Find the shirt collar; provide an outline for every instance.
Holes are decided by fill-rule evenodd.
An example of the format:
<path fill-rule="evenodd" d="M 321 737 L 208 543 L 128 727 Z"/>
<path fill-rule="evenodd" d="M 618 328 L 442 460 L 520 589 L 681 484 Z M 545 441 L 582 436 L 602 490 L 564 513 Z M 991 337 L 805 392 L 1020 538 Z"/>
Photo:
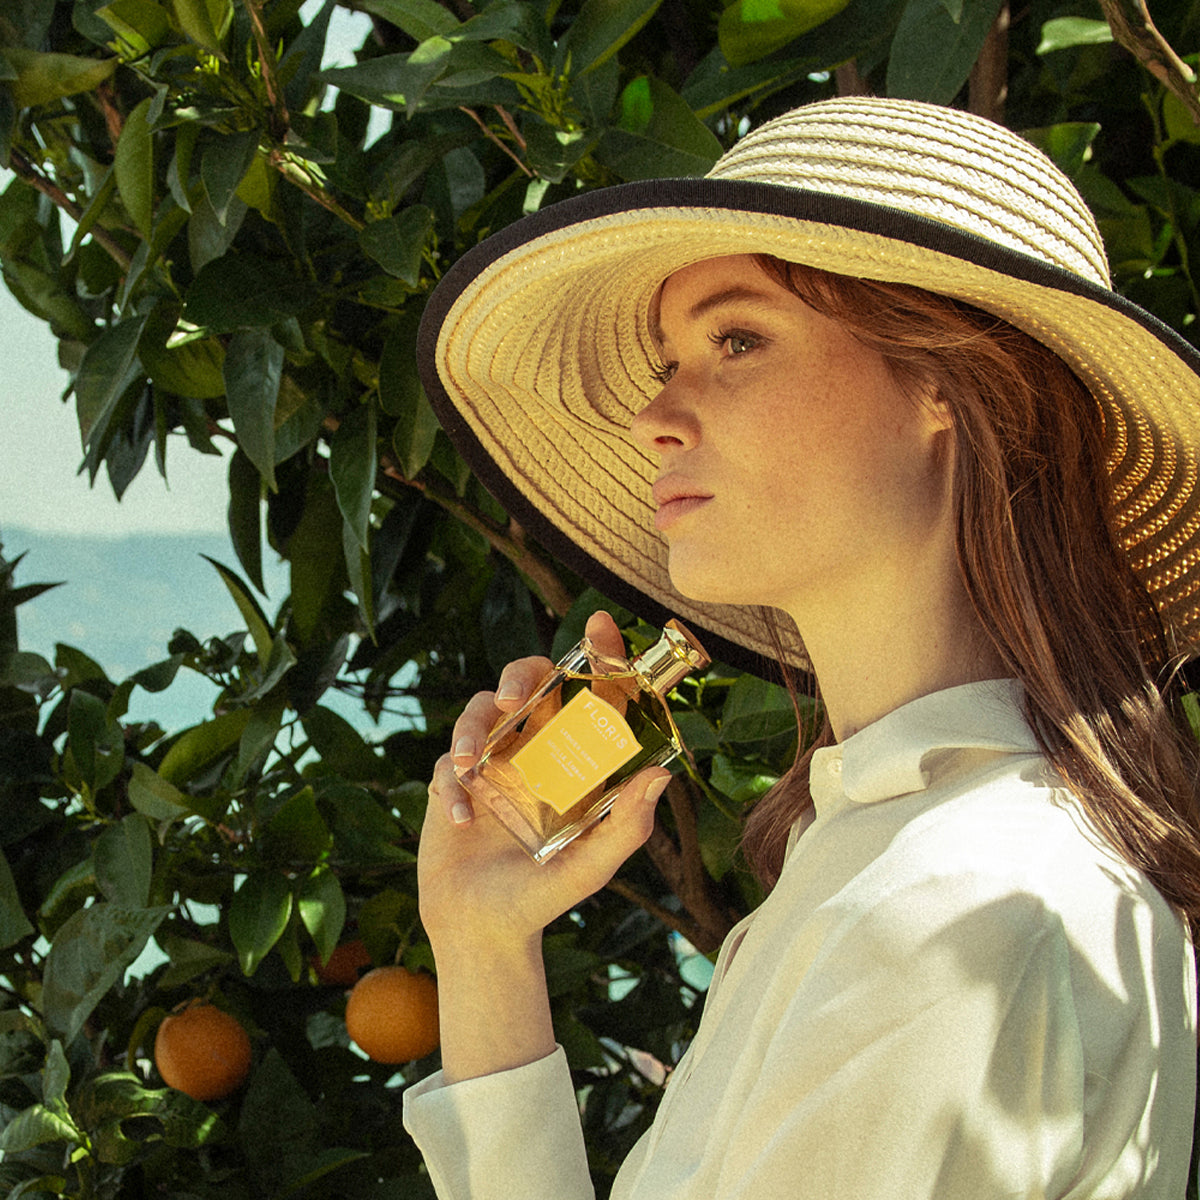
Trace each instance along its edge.
<path fill-rule="evenodd" d="M 817 809 L 841 796 L 858 803 L 871 803 L 926 789 L 931 781 L 927 761 L 933 753 L 946 750 L 975 749 L 1024 754 L 1040 751 L 1023 714 L 1024 689 L 1016 679 L 1001 679 L 966 684 L 929 694 L 903 705 L 838 744 L 815 751 L 810 766 L 810 791 Z"/>

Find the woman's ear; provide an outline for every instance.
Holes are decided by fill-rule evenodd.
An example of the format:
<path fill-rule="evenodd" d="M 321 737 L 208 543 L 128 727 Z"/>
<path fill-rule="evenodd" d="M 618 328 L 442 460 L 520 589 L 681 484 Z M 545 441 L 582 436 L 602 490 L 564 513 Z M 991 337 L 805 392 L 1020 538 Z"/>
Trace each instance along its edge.
<path fill-rule="evenodd" d="M 925 415 L 931 432 L 948 431 L 953 429 L 955 422 L 952 407 L 937 388 L 931 385 L 928 389 L 924 390 L 919 400 L 920 408 Z"/>

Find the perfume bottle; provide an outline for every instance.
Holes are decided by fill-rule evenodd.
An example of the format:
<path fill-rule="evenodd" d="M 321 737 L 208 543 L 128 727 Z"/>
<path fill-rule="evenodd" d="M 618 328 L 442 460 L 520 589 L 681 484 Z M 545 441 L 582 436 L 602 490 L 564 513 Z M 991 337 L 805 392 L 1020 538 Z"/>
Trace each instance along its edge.
<path fill-rule="evenodd" d="M 676 620 L 670 620 L 658 641 L 633 660 L 600 654 L 586 636 L 550 672 L 520 710 L 499 720 L 475 765 L 457 772 L 463 787 L 486 804 L 535 861 L 542 863 L 603 817 L 624 784 L 645 767 L 669 763 L 683 748 L 665 696 L 688 674 L 709 664 L 709 658 L 694 636 Z"/>

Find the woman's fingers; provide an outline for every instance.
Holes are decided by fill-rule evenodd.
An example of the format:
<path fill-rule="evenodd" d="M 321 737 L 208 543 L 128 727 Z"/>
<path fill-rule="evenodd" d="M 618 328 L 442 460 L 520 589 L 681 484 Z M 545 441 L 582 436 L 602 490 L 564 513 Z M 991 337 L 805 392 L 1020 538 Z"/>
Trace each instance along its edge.
<path fill-rule="evenodd" d="M 461 787 L 454 769 L 454 758 L 450 753 L 442 755 L 437 761 L 429 787 L 429 793 L 431 800 L 435 801 L 446 818 L 456 825 L 469 824 L 475 815 L 469 794 Z"/>

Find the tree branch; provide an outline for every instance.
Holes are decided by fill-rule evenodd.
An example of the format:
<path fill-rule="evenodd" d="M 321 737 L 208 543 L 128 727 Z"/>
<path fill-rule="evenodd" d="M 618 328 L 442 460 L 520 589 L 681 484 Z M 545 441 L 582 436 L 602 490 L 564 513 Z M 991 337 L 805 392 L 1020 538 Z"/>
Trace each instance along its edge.
<path fill-rule="evenodd" d="M 868 95 L 870 90 L 865 79 L 859 72 L 856 60 L 850 60 L 835 69 L 835 78 L 838 96 L 845 96 Z"/>
<path fill-rule="evenodd" d="M 283 149 L 275 147 L 268 152 L 267 159 L 271 166 L 287 180 L 302 191 L 318 204 L 325 208 L 355 230 L 360 231 L 364 228 L 366 223 L 346 210 L 327 191 L 312 174 Z"/>
<path fill-rule="evenodd" d="M 667 928 L 679 934 L 699 949 L 700 943 L 703 939 L 703 933 L 698 925 L 686 916 L 672 911 L 641 893 L 639 890 L 622 878 L 615 877 L 606 885 L 606 889 L 630 901 L 658 920 Z"/>
<path fill-rule="evenodd" d="M 250 20 L 259 58 L 264 86 L 271 109 L 269 128 L 272 136 L 278 141 L 283 142 L 290 126 L 290 118 L 286 105 L 285 97 L 276 72 L 275 58 L 268 41 L 265 27 L 262 20 L 260 0 L 242 0 Z"/>
<path fill-rule="evenodd" d="M 1200 93 L 1197 88 L 1196 72 L 1181 60 L 1156 28 L 1144 0 L 1100 0 L 1101 7 L 1116 40 L 1187 107 L 1196 123 L 1200 125 Z"/>
<path fill-rule="evenodd" d="M 472 118 L 479 127 L 487 139 L 491 141 L 515 163 L 519 169 L 532 179 L 535 174 L 520 158 L 479 116 L 473 109 L 459 105 L 459 110 Z M 515 128 L 507 114 L 501 109 L 501 115 L 510 131 L 514 132 Z"/>
<path fill-rule="evenodd" d="M 394 463 L 385 455 L 379 463 L 384 477 L 405 486 L 417 489 L 460 521 L 484 537 L 490 546 L 509 559 L 534 587 L 544 604 L 559 618 L 565 616 L 576 598 L 563 582 L 551 560 L 529 546 L 519 525 L 511 520 L 507 530 L 497 525 L 466 503 L 429 485 L 423 481 L 406 478 Z"/>
<path fill-rule="evenodd" d="M 1007 2 L 1002 4 L 970 74 L 968 88 L 968 107 L 971 112 L 998 122 L 1003 122 L 1008 88 L 1008 34 L 1010 23 L 1010 10 Z"/>
<path fill-rule="evenodd" d="M 699 840 L 694 787 L 686 776 L 674 776 L 668 784 L 665 794 L 674 819 L 679 840 L 677 845 L 658 818 L 645 850 L 691 919 L 694 932 L 687 937 L 703 954 L 718 948 L 736 920 L 721 901 L 714 882 L 705 869 Z"/>
<path fill-rule="evenodd" d="M 44 177 L 36 167 L 19 151 L 14 148 L 10 153 L 10 167 L 17 177 L 46 196 L 76 222 L 80 222 L 84 211 L 56 185 Z M 123 271 L 127 272 L 131 263 L 131 257 L 109 231 L 97 223 L 89 230 L 89 236 L 102 246 Z"/>

